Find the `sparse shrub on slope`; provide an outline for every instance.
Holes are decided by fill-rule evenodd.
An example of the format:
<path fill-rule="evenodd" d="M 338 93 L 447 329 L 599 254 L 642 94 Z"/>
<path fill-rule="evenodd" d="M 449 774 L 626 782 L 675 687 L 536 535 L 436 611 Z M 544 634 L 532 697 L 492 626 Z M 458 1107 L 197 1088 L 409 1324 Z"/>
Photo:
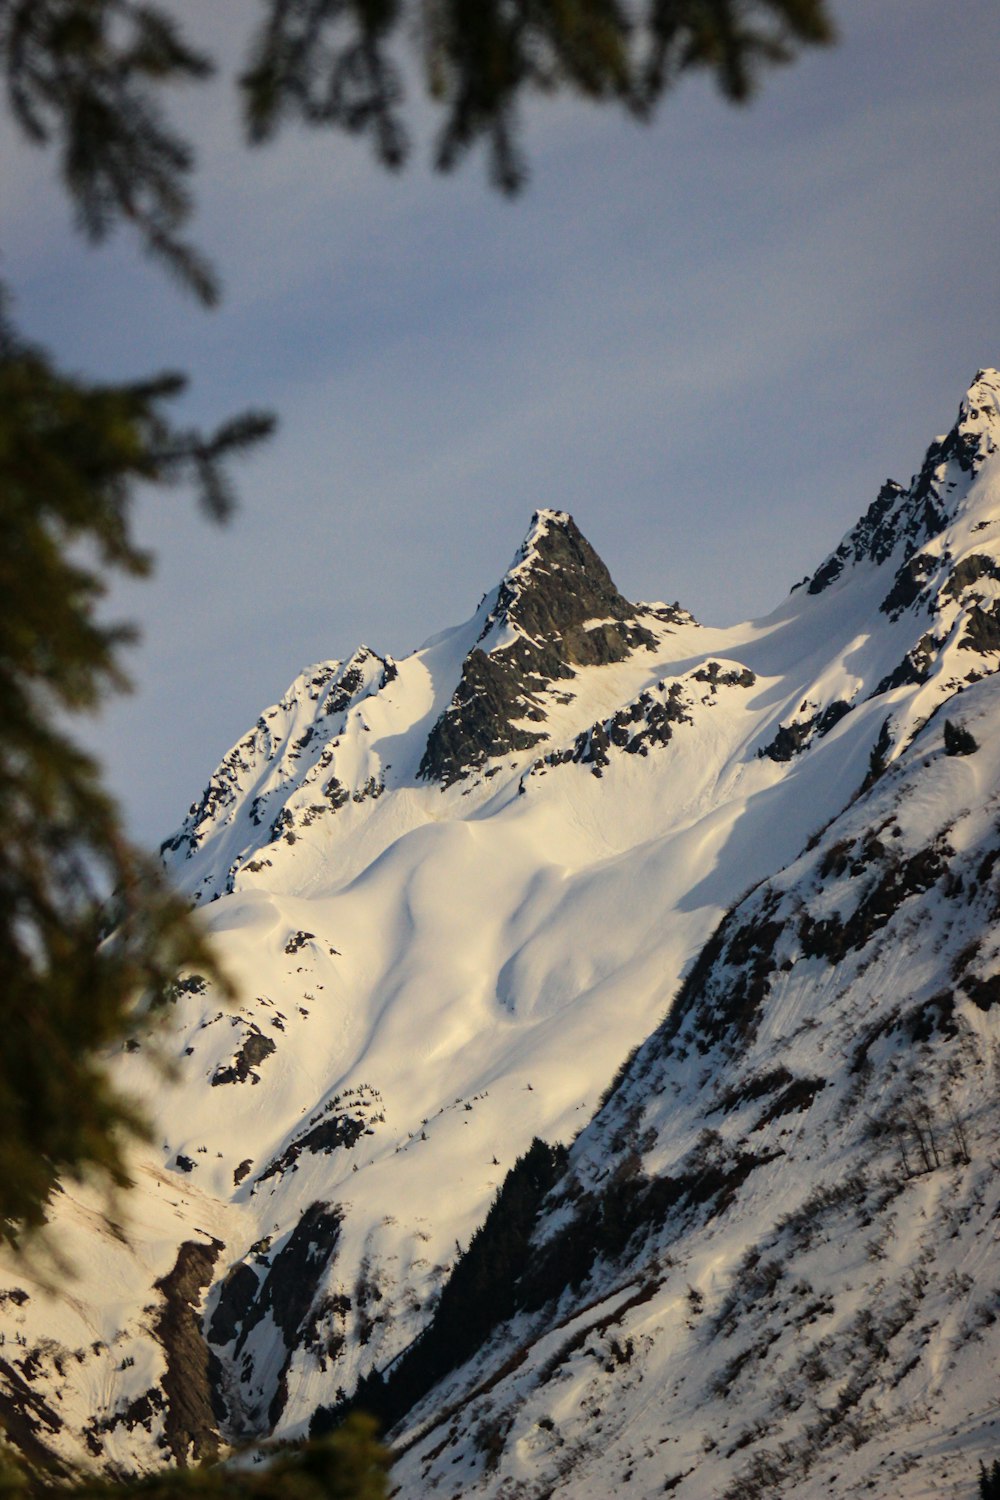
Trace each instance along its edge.
<path fill-rule="evenodd" d="M 951 720 L 946 719 L 944 723 L 944 744 L 946 753 L 951 756 L 972 754 L 979 749 L 978 742 L 966 727 Z"/>

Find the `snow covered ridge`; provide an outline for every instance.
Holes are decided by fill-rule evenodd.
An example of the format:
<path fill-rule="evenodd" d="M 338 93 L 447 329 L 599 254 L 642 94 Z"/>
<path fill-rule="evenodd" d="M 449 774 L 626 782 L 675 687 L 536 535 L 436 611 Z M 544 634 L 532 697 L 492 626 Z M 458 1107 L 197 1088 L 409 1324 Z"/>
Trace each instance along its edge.
<path fill-rule="evenodd" d="M 361 1387 L 400 1427 L 402 1493 L 604 1496 L 677 1492 L 683 1500 L 866 1493 L 969 1496 L 977 1458 L 1000 1452 L 974 1388 L 995 1365 L 992 1238 L 997 993 L 995 820 L 1000 818 L 1000 476 L 996 376 L 984 371 L 908 490 L 893 485 L 837 550 L 835 577 L 795 592 L 768 618 L 725 629 L 698 624 L 679 606 L 630 604 L 568 515 L 539 510 L 511 566 L 470 619 L 398 662 L 369 650 L 307 669 L 226 756 L 163 853 L 171 872 L 199 904 L 241 995 L 228 1010 L 200 974 L 182 974 L 161 1044 L 175 1068 L 165 1083 L 142 1037 L 117 1059 L 118 1082 L 149 1102 L 155 1143 L 135 1151 L 127 1241 L 109 1230 L 84 1192 L 70 1188 L 53 1203 L 53 1231 L 80 1271 L 68 1297 L 57 1297 L 16 1263 L 0 1267 L 0 1398 L 31 1451 L 132 1471 L 209 1455 L 256 1435 L 297 1439 Z M 620 1063 L 640 1049 L 590 1126 Z"/>
<path fill-rule="evenodd" d="M 266 824 L 270 846 L 316 840 L 305 831 L 348 806 L 418 779 L 449 785 L 506 769 L 496 763 L 510 756 L 520 774 L 526 752 L 542 749 L 551 757 L 553 711 L 587 698 L 572 686 L 581 668 L 661 655 L 666 637 L 695 622 L 680 606 L 634 606 L 619 593 L 606 568 L 567 513 L 540 509 L 507 572 L 470 621 L 397 665 L 362 646 L 347 663 L 328 662 L 306 670 L 223 761 L 180 831 L 162 846 L 168 865 L 197 900 L 211 899 L 271 870 L 281 848 L 262 851 L 259 829 Z M 944 693 L 982 673 L 976 658 L 1000 648 L 1000 560 L 996 531 L 997 478 L 991 464 L 1000 443 L 1000 377 L 995 370 L 981 371 L 962 402 L 954 429 L 932 444 L 908 490 L 888 480 L 864 517 L 816 572 L 795 601 L 801 655 L 809 630 L 855 618 L 864 628 L 839 664 L 824 660 L 822 676 L 803 683 L 803 697 L 762 748 L 773 759 L 788 760 L 835 727 L 844 714 L 866 700 L 883 697 L 890 710 L 882 753 L 889 759 Z M 808 599 L 836 589 L 834 609 L 810 614 Z M 876 592 L 879 610 L 896 629 L 867 629 Z M 894 689 L 919 687 L 934 679 L 928 692 L 893 697 Z M 753 627 L 714 634 L 740 640 Z M 365 713 L 366 702 L 381 723 L 381 735 Z M 379 743 L 393 738 L 392 761 Z M 580 718 L 573 737 L 589 728 Z"/>
<path fill-rule="evenodd" d="M 483 771 L 489 762 L 532 749 L 550 738 L 546 725 L 549 706 L 571 704 L 576 695 L 568 685 L 580 667 L 621 662 L 640 650 L 654 652 L 665 631 L 695 622 L 679 605 L 634 606 L 618 592 L 604 564 L 566 513 L 539 510 L 510 568 L 470 621 L 398 664 L 362 646 L 347 663 L 330 662 L 307 668 L 224 759 L 179 831 L 163 843 L 161 854 L 181 884 L 200 902 L 235 891 L 252 875 L 267 879 L 281 848 L 262 849 L 262 826 L 269 846 L 316 841 L 306 830 L 345 809 L 416 780 L 449 785 Z M 339 819 L 339 831 L 358 824 L 358 816 Z M 392 738 L 392 760 L 382 748 Z"/>
<path fill-rule="evenodd" d="M 982 369 L 960 404 L 957 421 L 948 434 L 932 443 L 908 490 L 890 478 L 864 517 L 808 581 L 809 593 L 819 593 L 842 575 L 844 568 L 869 560 L 881 566 L 892 557 L 905 564 L 921 544 L 934 539 L 959 517 L 966 498 L 968 477 L 975 478 L 988 457 L 996 453 L 1000 437 L 1000 373 L 994 369 Z"/>
<path fill-rule="evenodd" d="M 289 834 L 297 819 L 306 827 L 316 818 L 337 811 L 351 795 L 330 772 L 338 739 L 351 725 L 351 711 L 393 681 L 397 668 L 362 645 L 347 662 L 324 662 L 308 668 L 294 680 L 279 703 L 264 711 L 252 729 L 227 753 L 198 802 L 193 804 L 181 829 L 165 841 L 159 850 L 169 870 L 183 861 L 195 861 L 194 869 L 205 870 L 199 883 L 189 887 L 195 900 L 220 894 L 220 864 L 226 862 L 221 888 L 232 891 L 242 855 Z M 373 774 L 363 785 L 364 795 L 376 795 L 377 782 Z M 197 859 L 206 844 L 210 850 L 208 859 Z M 268 868 L 262 857 L 258 868 Z"/>

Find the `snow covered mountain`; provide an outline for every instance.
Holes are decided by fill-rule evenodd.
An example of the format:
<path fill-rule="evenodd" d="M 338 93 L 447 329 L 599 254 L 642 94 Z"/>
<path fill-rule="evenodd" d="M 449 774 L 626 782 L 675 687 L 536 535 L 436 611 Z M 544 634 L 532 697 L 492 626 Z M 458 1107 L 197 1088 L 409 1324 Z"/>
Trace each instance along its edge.
<path fill-rule="evenodd" d="M 228 754 L 162 854 L 177 881 L 201 906 L 241 998 L 227 1010 L 199 974 L 182 975 L 165 1031 L 130 1043 L 115 1068 L 155 1118 L 154 1146 L 136 1151 L 124 1235 L 84 1192 L 68 1188 L 53 1204 L 51 1231 L 78 1274 L 58 1295 L 34 1267 L 7 1262 L 0 1276 L 0 1413 L 26 1452 L 130 1470 L 212 1456 L 233 1441 L 323 1429 L 356 1386 L 398 1426 L 401 1495 L 724 1497 L 972 1494 L 976 1460 L 1000 1453 L 997 1128 L 1000 721 L 1000 375 L 982 371 L 908 488 L 887 482 L 857 527 L 772 616 L 725 630 L 699 625 L 681 606 L 630 604 L 568 515 L 540 510 L 510 568 L 469 621 L 398 662 L 368 650 L 307 669 Z M 158 1049 L 175 1065 L 168 1084 L 154 1063 Z"/>

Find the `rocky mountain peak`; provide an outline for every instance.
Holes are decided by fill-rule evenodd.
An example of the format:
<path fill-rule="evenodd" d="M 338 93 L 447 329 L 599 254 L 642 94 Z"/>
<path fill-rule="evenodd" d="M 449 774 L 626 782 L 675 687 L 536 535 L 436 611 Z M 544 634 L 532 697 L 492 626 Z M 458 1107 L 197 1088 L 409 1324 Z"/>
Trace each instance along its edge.
<path fill-rule="evenodd" d="M 374 768 L 356 747 L 366 734 L 362 707 L 397 677 L 396 663 L 362 644 L 348 659 L 324 661 L 308 667 L 293 680 L 279 701 L 264 711 L 246 735 L 226 753 L 198 800 L 192 803 L 183 825 L 162 844 L 159 852 L 167 868 L 197 902 L 205 902 L 232 891 L 234 879 L 249 859 L 251 868 L 261 866 L 261 846 L 283 841 L 293 844 L 302 828 L 340 808 L 352 794 L 368 794 Z M 347 790 L 332 772 L 334 749 L 344 740 L 356 746 L 347 756 L 354 773 L 354 784 Z"/>
<path fill-rule="evenodd" d="M 461 677 L 448 706 L 431 731 L 419 770 L 421 777 L 450 785 L 497 756 L 530 749 L 546 738 L 545 729 L 528 727 L 546 719 L 541 696 L 556 682 L 574 677 L 576 668 L 622 661 L 638 648 L 652 649 L 657 642 L 653 631 L 636 619 L 642 611 L 619 592 L 603 562 L 567 513 L 553 510 L 535 511 L 529 531 L 498 588 L 476 644 L 463 663 Z"/>
<path fill-rule="evenodd" d="M 498 588 L 497 599 L 486 620 L 479 638 L 481 643 L 498 634 L 504 624 L 533 639 L 548 637 L 592 620 L 623 620 L 635 616 L 636 608 L 617 589 L 607 568 L 568 513 L 549 509 L 536 510 L 528 532 Z"/>
<path fill-rule="evenodd" d="M 997 450 L 1000 439 L 1000 372 L 991 368 L 979 370 L 962 400 L 955 424 L 948 434 L 932 443 L 926 454 L 922 468 L 913 485 L 928 491 L 948 463 L 954 463 L 961 473 L 975 477 L 986 458 Z M 949 507 L 949 519 L 954 513 L 954 507 Z"/>
<path fill-rule="evenodd" d="M 889 478 L 863 517 L 809 580 L 808 593 L 819 594 L 842 576 L 846 567 L 869 561 L 881 566 L 892 559 L 895 569 L 909 560 L 918 550 L 937 538 L 956 518 L 966 503 L 971 484 L 988 457 L 996 452 L 1000 438 L 1000 373 L 989 368 L 979 371 L 962 400 L 954 427 L 929 445 L 921 467 L 908 488 Z"/>
<path fill-rule="evenodd" d="M 995 444 L 1000 433 L 1000 370 L 988 367 L 978 371 L 960 405 L 956 429 L 963 434 L 990 434 Z"/>

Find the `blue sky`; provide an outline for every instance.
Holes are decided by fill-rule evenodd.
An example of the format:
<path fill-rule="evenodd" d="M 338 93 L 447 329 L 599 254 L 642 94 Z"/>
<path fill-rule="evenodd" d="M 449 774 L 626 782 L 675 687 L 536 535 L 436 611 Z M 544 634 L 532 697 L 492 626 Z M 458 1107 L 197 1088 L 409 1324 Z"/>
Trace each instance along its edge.
<path fill-rule="evenodd" d="M 205 524 L 183 494 L 146 500 L 138 529 L 160 559 L 154 582 L 115 593 L 112 611 L 140 621 L 145 641 L 129 658 L 137 690 L 88 728 L 137 836 L 154 843 L 176 825 L 224 751 L 308 662 L 348 654 L 360 642 L 400 655 L 469 613 L 505 567 L 538 504 L 570 509 L 631 598 L 679 600 L 704 620 L 721 623 L 768 612 L 837 543 L 888 475 L 908 480 L 930 438 L 950 425 L 962 391 L 980 365 L 999 362 L 997 285 L 1000 9 L 993 0 L 830 0 L 841 42 L 770 75 L 750 109 L 732 110 L 702 78 L 685 79 L 646 128 L 589 107 L 547 102 L 531 109 L 525 134 L 533 180 L 513 203 L 491 193 L 479 159 L 442 179 L 417 160 L 401 177 L 380 172 L 359 142 L 294 132 L 259 152 L 241 146 L 233 91 L 225 79 L 178 96 L 176 114 L 200 153 L 193 238 L 216 260 L 226 289 L 222 308 L 206 315 L 122 236 L 95 252 L 77 237 L 45 156 L 4 139 L 0 164 L 2 266 L 22 329 L 74 368 L 112 379 L 176 366 L 193 377 L 183 412 L 206 423 L 248 404 L 276 409 L 281 433 L 241 474 L 242 511 L 222 532 Z M 246 0 L 176 8 L 233 72 L 246 29 Z"/>

